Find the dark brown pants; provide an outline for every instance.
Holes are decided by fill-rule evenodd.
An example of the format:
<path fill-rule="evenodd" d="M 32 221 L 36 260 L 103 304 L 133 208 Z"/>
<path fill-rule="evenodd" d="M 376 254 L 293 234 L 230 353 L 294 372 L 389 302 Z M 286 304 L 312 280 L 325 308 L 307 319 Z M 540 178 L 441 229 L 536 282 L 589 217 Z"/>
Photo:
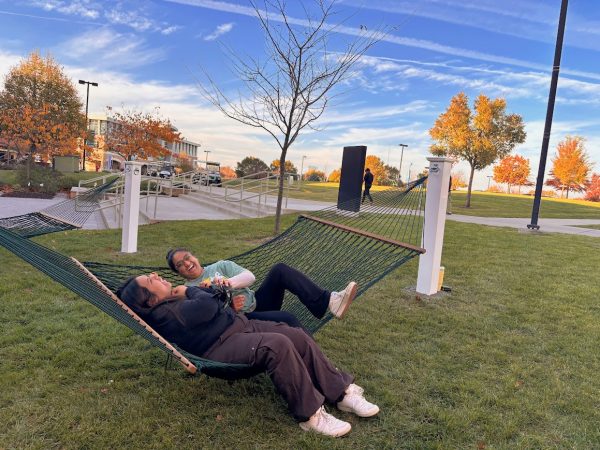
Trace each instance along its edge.
<path fill-rule="evenodd" d="M 287 402 L 289 410 L 298 421 L 305 421 L 319 409 L 325 401 L 333 403 L 341 400 L 347 387 L 353 380 L 352 376 L 335 368 L 322 352 L 314 340 L 302 329 L 290 327 L 286 324 L 274 322 L 250 320 L 238 315 L 234 323 L 207 352 L 204 356 L 209 359 L 227 363 L 249 364 L 266 371 L 278 391 Z"/>

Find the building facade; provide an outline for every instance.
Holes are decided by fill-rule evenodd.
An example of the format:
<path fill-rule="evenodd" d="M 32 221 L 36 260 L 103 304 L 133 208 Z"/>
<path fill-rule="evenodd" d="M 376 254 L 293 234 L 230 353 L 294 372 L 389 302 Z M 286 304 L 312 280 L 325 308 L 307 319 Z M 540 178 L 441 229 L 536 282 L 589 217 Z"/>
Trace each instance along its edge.
<path fill-rule="evenodd" d="M 90 114 L 88 117 L 88 129 L 94 138 L 93 142 L 88 142 L 95 150 L 95 158 L 89 161 L 86 160 L 86 170 L 121 170 L 124 166 L 125 158 L 118 153 L 104 146 L 105 138 L 113 128 L 118 126 L 118 122 L 104 114 Z M 149 163 L 155 162 L 156 163 L 174 165 L 178 159 L 180 155 L 185 155 L 189 160 L 195 170 L 198 166 L 199 160 L 200 144 L 182 138 L 180 142 L 169 142 L 161 141 L 161 145 L 171 152 L 169 155 L 159 160 L 154 160 L 154 158 L 149 158 Z"/>

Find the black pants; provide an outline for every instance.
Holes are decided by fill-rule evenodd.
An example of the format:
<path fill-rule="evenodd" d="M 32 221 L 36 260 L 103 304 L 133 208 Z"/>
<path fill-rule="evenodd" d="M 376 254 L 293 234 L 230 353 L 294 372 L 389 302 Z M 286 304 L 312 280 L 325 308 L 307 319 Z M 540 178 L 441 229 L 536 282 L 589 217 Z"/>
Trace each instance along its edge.
<path fill-rule="evenodd" d="M 362 202 L 364 202 L 367 196 L 372 204 L 373 200 L 370 194 L 370 191 L 371 185 L 366 186 L 365 184 L 362 198 Z"/>
<path fill-rule="evenodd" d="M 330 292 L 319 287 L 309 278 L 301 272 L 283 263 L 278 263 L 271 268 L 265 279 L 255 293 L 256 303 L 256 307 L 255 311 L 259 312 L 266 311 L 277 311 L 281 309 L 285 292 L 287 290 L 298 297 L 299 299 L 315 317 L 322 318 L 325 314 L 329 304 Z"/>
<path fill-rule="evenodd" d="M 353 382 L 353 378 L 350 374 L 340 371 L 328 360 L 314 340 L 301 329 L 289 327 L 287 324 L 264 321 L 250 320 L 239 314 L 232 324 L 204 356 L 212 360 L 228 363 L 250 364 L 255 368 L 266 371 L 279 393 L 287 403 L 290 411 L 299 422 L 307 421 L 325 402 L 334 403 L 341 401 L 349 384 Z"/>

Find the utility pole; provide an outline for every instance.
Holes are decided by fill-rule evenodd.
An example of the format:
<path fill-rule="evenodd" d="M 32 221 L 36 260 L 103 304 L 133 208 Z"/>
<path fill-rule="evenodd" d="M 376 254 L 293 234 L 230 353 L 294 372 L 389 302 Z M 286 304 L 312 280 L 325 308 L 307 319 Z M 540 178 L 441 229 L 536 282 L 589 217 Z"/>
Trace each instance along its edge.
<path fill-rule="evenodd" d="M 398 144 L 401 148 L 401 155 L 399 169 L 399 174 L 398 185 L 401 181 L 401 171 L 403 158 L 403 154 L 404 150 L 408 145 L 404 144 Z"/>
<path fill-rule="evenodd" d="M 212 152 L 208 150 L 204 150 L 205 154 L 206 154 L 205 163 L 205 170 L 208 170 L 207 161 L 208 163 L 208 153 Z"/>
<path fill-rule="evenodd" d="M 304 160 L 308 157 L 305 155 L 302 156 L 301 165 L 300 182 L 302 185 L 303 177 L 303 170 Z"/>
<path fill-rule="evenodd" d="M 550 88 L 541 152 L 533 206 L 531 219 L 531 223 L 527 225 L 527 229 L 539 230 L 538 222 L 546 163 L 555 101 L 560 65 L 567 9 L 568 4 L 568 0 L 562 0 L 558 28 L 555 50 L 554 60 Z"/>
<path fill-rule="evenodd" d="M 85 133 L 84 140 L 83 157 L 83 161 L 82 170 L 85 171 L 86 150 L 88 130 L 88 113 L 89 93 L 89 89 L 90 85 L 97 87 L 99 83 L 95 82 L 87 81 L 83 80 L 79 80 L 79 84 L 86 84 L 86 97 L 85 120 Z"/>

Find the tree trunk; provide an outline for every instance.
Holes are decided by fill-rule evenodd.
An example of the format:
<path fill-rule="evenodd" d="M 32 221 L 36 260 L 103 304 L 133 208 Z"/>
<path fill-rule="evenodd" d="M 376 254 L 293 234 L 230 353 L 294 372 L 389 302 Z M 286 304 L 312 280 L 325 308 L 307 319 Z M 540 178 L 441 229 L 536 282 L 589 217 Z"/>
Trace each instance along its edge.
<path fill-rule="evenodd" d="M 471 165 L 471 170 L 469 178 L 468 188 L 465 206 L 467 208 L 471 207 L 470 206 L 471 198 L 472 186 L 474 175 L 475 168 Z"/>
<path fill-rule="evenodd" d="M 281 153 L 280 160 L 279 174 L 277 203 L 276 210 L 275 219 L 274 234 L 280 234 L 280 220 L 282 204 L 283 190 L 284 183 L 285 165 L 285 159 L 287 151 L 287 148 L 283 148 Z"/>
<path fill-rule="evenodd" d="M 570 187 L 567 187 L 566 192 L 566 199 L 570 198 L 569 197 L 569 193 Z"/>

